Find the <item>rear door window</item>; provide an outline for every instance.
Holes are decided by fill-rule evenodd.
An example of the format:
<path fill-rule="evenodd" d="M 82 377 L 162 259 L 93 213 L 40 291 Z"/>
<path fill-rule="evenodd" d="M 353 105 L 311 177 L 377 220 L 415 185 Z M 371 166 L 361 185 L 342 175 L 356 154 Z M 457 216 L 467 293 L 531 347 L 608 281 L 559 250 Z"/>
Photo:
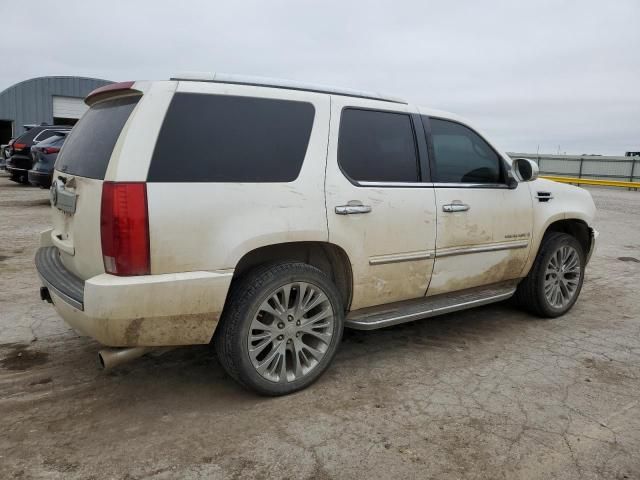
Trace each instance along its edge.
<path fill-rule="evenodd" d="M 72 175 L 97 179 L 103 179 L 115 144 L 127 120 L 140 98 L 139 96 L 128 96 L 104 101 L 94 105 L 86 112 L 70 133 L 56 161 L 56 169 Z"/>
<path fill-rule="evenodd" d="M 502 182 L 500 156 L 475 132 L 469 128 L 456 122 L 433 118 L 426 120 L 430 122 L 435 162 L 435 171 L 433 175 L 434 182 L 445 183 L 470 183 L 497 184 Z"/>
<path fill-rule="evenodd" d="M 314 121 L 315 109 L 311 103 L 298 101 L 249 97 L 186 93 L 176 93 L 169 107 L 156 144 L 148 175 L 148 182 L 290 182 L 296 179 L 302 167 Z"/>
<path fill-rule="evenodd" d="M 345 174 L 353 180 L 375 182 L 419 182 L 418 158 L 414 134 L 409 114 L 349 108 L 342 112 L 339 134 L 338 163 Z"/>

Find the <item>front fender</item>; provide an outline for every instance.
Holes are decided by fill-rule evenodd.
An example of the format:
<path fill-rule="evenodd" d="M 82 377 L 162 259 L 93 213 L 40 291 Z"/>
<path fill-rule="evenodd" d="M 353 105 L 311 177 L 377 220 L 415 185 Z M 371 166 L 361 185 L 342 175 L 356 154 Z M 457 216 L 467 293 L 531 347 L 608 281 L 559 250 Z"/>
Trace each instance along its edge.
<path fill-rule="evenodd" d="M 531 253 L 523 272 L 528 273 L 532 266 L 545 234 L 553 223 L 564 220 L 578 220 L 583 222 L 592 229 L 596 211 L 594 202 L 589 192 L 585 189 L 544 179 L 538 179 L 530 183 L 530 191 L 533 197 L 533 229 Z M 552 198 L 546 201 L 539 201 L 538 192 L 548 192 Z"/>

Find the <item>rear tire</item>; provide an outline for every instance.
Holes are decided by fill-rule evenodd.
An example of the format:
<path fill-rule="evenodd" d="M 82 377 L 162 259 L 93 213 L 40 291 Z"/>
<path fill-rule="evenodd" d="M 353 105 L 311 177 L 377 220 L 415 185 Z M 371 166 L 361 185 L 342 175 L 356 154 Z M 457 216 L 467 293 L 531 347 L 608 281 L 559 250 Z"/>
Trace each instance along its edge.
<path fill-rule="evenodd" d="M 344 309 L 338 290 L 331 280 L 320 270 L 307 264 L 295 262 L 287 262 L 258 267 L 233 283 L 232 289 L 214 337 L 214 345 L 220 362 L 227 373 L 243 386 L 263 395 L 275 396 L 288 394 L 307 387 L 320 377 L 329 366 L 334 357 L 342 337 L 344 320 Z"/>
<path fill-rule="evenodd" d="M 559 232 L 550 232 L 544 236 L 533 266 L 527 277 L 519 285 L 514 297 L 519 305 L 532 313 L 541 317 L 552 318 L 561 316 L 571 309 L 577 300 L 581 290 L 584 278 L 585 260 L 585 255 L 581 245 L 575 238 L 567 234 Z"/>

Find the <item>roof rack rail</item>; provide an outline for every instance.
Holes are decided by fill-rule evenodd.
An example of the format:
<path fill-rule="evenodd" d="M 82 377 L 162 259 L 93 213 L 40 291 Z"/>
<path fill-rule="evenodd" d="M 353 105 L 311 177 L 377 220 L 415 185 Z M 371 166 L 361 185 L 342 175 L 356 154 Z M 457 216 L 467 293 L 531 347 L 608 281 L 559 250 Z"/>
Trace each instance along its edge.
<path fill-rule="evenodd" d="M 405 100 L 395 97 L 371 92 L 306 83 L 289 80 L 276 79 L 272 78 L 218 73 L 209 73 L 187 72 L 170 78 L 170 80 L 179 81 L 196 81 L 233 84 L 266 87 L 305 91 L 341 95 L 359 98 L 385 101 L 389 102 L 407 104 Z"/>

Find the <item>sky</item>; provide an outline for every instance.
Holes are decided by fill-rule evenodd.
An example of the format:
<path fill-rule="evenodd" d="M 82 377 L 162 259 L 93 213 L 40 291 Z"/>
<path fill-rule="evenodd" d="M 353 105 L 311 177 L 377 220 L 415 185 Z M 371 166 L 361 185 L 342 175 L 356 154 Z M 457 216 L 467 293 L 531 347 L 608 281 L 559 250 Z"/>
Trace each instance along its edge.
<path fill-rule="evenodd" d="M 501 148 L 512 152 L 623 155 L 626 150 L 640 151 L 640 0 L 496 0 L 332 1 L 228 1 L 66 0 L 62 2 L 23 0 L 0 0 L 0 91 L 17 82 L 37 76 L 78 75 L 114 80 L 165 79 L 185 71 L 218 72 L 274 77 L 381 92 L 402 97 L 410 103 L 450 111 L 467 118 Z"/>

